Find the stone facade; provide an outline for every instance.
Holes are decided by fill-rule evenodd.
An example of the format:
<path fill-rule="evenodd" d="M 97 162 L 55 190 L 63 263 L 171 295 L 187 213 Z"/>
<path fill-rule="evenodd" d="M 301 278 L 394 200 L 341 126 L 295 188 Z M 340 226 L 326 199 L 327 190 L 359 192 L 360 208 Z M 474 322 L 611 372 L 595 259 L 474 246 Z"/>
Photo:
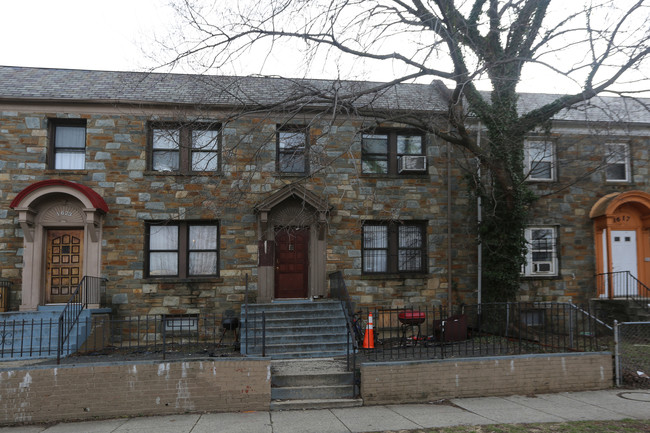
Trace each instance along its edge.
<path fill-rule="evenodd" d="M 272 110 L 242 114 L 240 108 L 199 110 L 194 106 L 87 101 L 72 103 L 65 100 L 34 101 L 6 98 L 0 104 L 0 277 L 11 280 L 10 309 L 26 307 L 24 266 L 40 259 L 25 259 L 25 231 L 31 210 L 10 206 L 31 185 L 56 178 L 85 186 L 104 199 L 108 212 L 96 215 L 95 228 L 100 228 L 99 270 L 107 280 L 108 305 L 119 315 L 219 313 L 230 308 L 238 309 L 244 299 L 246 275 L 252 298 L 273 298 L 273 293 L 258 288 L 272 283 L 273 263 L 261 255 L 269 229 L 262 204 L 276 203 L 269 213 L 269 221 L 291 212 L 291 203 L 307 203 L 306 207 L 320 213 L 307 221 L 314 246 L 310 251 L 311 296 L 327 296 L 327 274 L 341 270 L 354 300 L 361 305 L 388 307 L 444 304 L 450 291 L 453 303 L 476 303 L 478 267 L 476 233 L 477 205 L 468 192 L 467 177 L 475 165 L 463 153 L 432 136 L 425 136 L 427 171 L 420 174 L 371 175 L 361 173 L 361 131 L 376 124 L 371 118 L 350 116 L 338 118 L 308 110 L 291 114 Z M 628 126 L 626 130 L 594 131 L 585 122 L 557 121 L 550 136 L 556 147 L 553 182 L 531 182 L 532 189 L 540 196 L 532 210 L 531 225 L 557 227 L 557 270 L 553 276 L 525 277 L 520 298 L 532 301 L 583 301 L 596 295 L 594 275 L 597 270 L 596 240 L 591 210 L 597 201 L 611 192 L 639 191 L 648 195 L 648 155 L 650 132 L 646 124 Z M 219 276 L 214 278 L 167 278 L 146 276 L 146 222 L 219 221 Z M 151 122 L 197 122 L 218 124 L 222 132 L 217 172 L 185 174 L 151 170 Z M 426 273 L 369 275 L 362 271 L 362 224 L 366 221 L 420 221 L 426 226 Z M 50 124 L 61 119 L 84 119 L 86 126 L 85 166 L 83 170 L 54 170 L 52 164 Z M 309 175 L 278 172 L 275 140 L 279 124 L 309 128 Z M 602 145 L 613 140 L 629 144 L 630 181 L 606 182 Z M 286 201 L 279 200 L 289 184 L 296 187 Z M 639 242 L 650 244 L 647 227 L 640 232 Z M 397 123 L 381 123 L 387 131 L 404 127 Z M 66 200 L 64 196 L 52 193 L 50 199 Z M 44 206 L 41 199 L 36 198 L 33 206 Z"/>
<path fill-rule="evenodd" d="M 1 191 L 2 204 L 0 242 L 3 246 L 2 277 L 12 279 L 14 289 L 10 297 L 11 308 L 16 309 L 20 306 L 23 235 L 15 210 L 9 209 L 9 203 L 30 184 L 50 179 L 61 179 L 85 185 L 104 198 L 109 210 L 104 217 L 102 229 L 101 276 L 108 278 L 107 289 L 110 304 L 119 315 L 163 314 L 193 314 L 201 312 L 219 312 L 239 305 L 244 300 L 245 274 L 249 274 L 249 287 L 255 297 L 258 269 L 259 220 L 254 208 L 257 204 L 289 184 L 297 184 L 324 200 L 330 208 L 324 225 L 326 272 L 342 271 L 357 302 L 369 305 L 398 306 L 444 301 L 447 291 L 446 257 L 447 243 L 447 146 L 431 137 L 427 138 L 428 173 L 423 175 L 370 176 L 360 174 L 360 130 L 365 126 L 361 120 L 347 120 L 333 124 L 327 119 L 307 117 L 292 122 L 309 125 L 312 145 L 309 150 L 312 175 L 308 177 L 282 174 L 276 170 L 276 125 L 284 119 L 267 115 L 261 117 L 243 116 L 223 126 L 221 171 L 207 175 L 178 175 L 148 170 L 147 125 L 152 120 L 183 121 L 188 115 L 181 117 L 159 111 L 139 112 L 119 107 L 56 106 L 48 110 L 3 106 L 0 119 Z M 145 278 L 145 221 L 218 220 L 220 229 L 220 276 L 212 279 Z M 426 220 L 428 273 L 372 277 L 361 273 L 361 224 L 366 220 Z M 70 118 L 87 119 L 86 165 L 84 170 L 55 170 L 48 168 L 48 121 Z M 454 238 L 459 296 L 472 296 L 472 273 L 474 251 L 457 245 L 471 246 L 471 220 L 460 168 L 453 168 L 453 188 Z M 229 114 L 213 112 L 200 118 L 218 122 Z"/>

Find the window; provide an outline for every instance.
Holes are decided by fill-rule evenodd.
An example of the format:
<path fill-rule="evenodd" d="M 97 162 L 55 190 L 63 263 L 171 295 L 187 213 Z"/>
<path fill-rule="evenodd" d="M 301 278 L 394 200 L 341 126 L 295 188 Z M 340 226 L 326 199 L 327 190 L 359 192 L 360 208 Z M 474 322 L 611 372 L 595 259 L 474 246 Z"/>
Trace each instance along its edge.
<path fill-rule="evenodd" d="M 606 145 L 606 180 L 613 182 L 630 182 L 630 168 L 629 150 L 628 145 L 624 143 L 610 143 Z"/>
<path fill-rule="evenodd" d="M 362 134 L 362 173 L 367 174 L 388 174 L 395 175 L 400 173 L 399 162 L 404 157 L 414 159 L 413 157 L 421 159 L 422 163 L 418 165 L 416 170 L 407 170 L 402 173 L 410 173 L 417 172 L 426 173 L 426 162 L 422 135 L 394 132 L 386 132 L 388 133 L 368 134 Z"/>
<path fill-rule="evenodd" d="M 526 264 L 524 265 L 523 274 L 527 276 L 548 276 L 557 275 L 557 262 L 556 229 L 552 227 L 540 227 L 536 228 L 529 228 L 525 229 L 525 235 L 527 246 Z"/>
<path fill-rule="evenodd" d="M 50 121 L 50 141 L 51 145 L 50 154 L 50 167 L 59 170 L 83 170 L 85 167 L 86 143 L 86 124 L 85 120 L 78 120 L 54 120 Z"/>
<path fill-rule="evenodd" d="M 220 164 L 220 151 L 221 135 L 219 127 L 211 124 L 200 124 L 183 126 L 175 124 L 161 124 L 150 127 L 151 145 L 151 167 L 153 171 L 186 173 L 191 172 L 214 172 L 219 170 Z"/>
<path fill-rule="evenodd" d="M 146 250 L 147 256 L 146 273 L 148 277 L 176 277 L 180 278 L 218 276 L 219 272 L 219 228 L 217 223 L 195 222 L 182 222 L 174 224 L 150 222 L 146 226 Z"/>
<path fill-rule="evenodd" d="M 300 127 L 290 128 L 279 129 L 277 133 L 277 171 L 284 173 L 306 173 L 308 170 L 307 153 L 307 141 L 308 133 L 307 129 Z"/>
<path fill-rule="evenodd" d="M 525 143 L 525 161 L 528 179 L 536 181 L 551 181 L 555 179 L 555 172 L 554 149 L 553 143 L 548 141 L 527 141 Z"/>
<path fill-rule="evenodd" d="M 390 223 L 381 223 L 367 222 L 363 227 L 362 233 L 363 257 L 363 273 L 421 273 L 426 271 L 426 260 L 425 223 L 400 222 Z"/>

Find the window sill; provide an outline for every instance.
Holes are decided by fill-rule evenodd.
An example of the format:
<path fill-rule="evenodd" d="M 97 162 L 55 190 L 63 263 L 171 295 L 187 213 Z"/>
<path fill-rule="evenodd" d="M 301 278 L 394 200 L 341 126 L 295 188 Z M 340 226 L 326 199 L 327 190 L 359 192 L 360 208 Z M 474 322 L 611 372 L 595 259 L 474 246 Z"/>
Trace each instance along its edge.
<path fill-rule="evenodd" d="M 419 273 L 400 273 L 366 274 L 362 274 L 361 279 L 364 280 L 399 280 L 424 278 L 428 278 L 429 274 L 424 272 Z"/>
<path fill-rule="evenodd" d="M 521 275 L 521 277 L 520 277 L 522 281 L 539 280 L 561 280 L 563 276 L 559 275 Z"/>
<path fill-rule="evenodd" d="M 191 172 L 169 171 L 146 170 L 143 175 L 152 176 L 176 176 L 199 177 L 222 176 L 223 172 L 219 171 L 205 172 Z"/>
<path fill-rule="evenodd" d="M 378 174 L 362 173 L 361 176 L 362 178 L 373 179 L 425 179 L 429 177 L 428 171 L 423 173 L 419 173 L 397 174 Z"/>
<path fill-rule="evenodd" d="M 544 184 L 548 184 L 556 182 L 556 179 L 532 179 L 528 178 L 527 180 L 526 178 L 526 183 L 530 183 L 535 184 L 535 183 Z"/>
<path fill-rule="evenodd" d="M 223 278 L 218 276 L 200 277 L 191 277 L 187 278 L 173 277 L 164 277 L 155 276 L 151 277 L 146 277 L 142 279 L 142 283 L 164 283 L 173 284 L 196 283 L 223 283 Z"/>
<path fill-rule="evenodd" d="M 285 172 L 277 171 L 273 174 L 278 177 L 285 177 L 302 178 L 306 177 L 310 175 L 308 172 Z"/>
<path fill-rule="evenodd" d="M 62 176 L 67 175 L 86 175 L 88 174 L 88 170 L 74 170 L 56 169 L 48 168 L 50 169 L 46 169 L 44 173 L 48 175 L 58 175 Z"/>

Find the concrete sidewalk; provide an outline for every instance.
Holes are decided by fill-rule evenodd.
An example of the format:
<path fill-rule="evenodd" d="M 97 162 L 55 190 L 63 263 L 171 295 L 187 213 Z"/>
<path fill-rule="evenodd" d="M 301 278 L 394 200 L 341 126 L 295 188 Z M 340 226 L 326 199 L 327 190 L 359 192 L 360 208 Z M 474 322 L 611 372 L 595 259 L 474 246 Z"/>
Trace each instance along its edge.
<path fill-rule="evenodd" d="M 199 414 L 147 417 L 71 423 L 62 423 L 51 426 L 25 426 L 0 428 L 0 432 L 17 433 L 135 433 L 153 432 L 160 433 L 222 433 L 227 432 L 258 433 L 329 433 L 372 432 L 388 430 L 416 429 L 462 425 L 556 422 L 586 420 L 650 419 L 650 390 L 610 390 L 539 395 L 532 397 L 518 396 L 453 399 L 441 404 L 386 405 L 339 409 L 273 412 Z"/>

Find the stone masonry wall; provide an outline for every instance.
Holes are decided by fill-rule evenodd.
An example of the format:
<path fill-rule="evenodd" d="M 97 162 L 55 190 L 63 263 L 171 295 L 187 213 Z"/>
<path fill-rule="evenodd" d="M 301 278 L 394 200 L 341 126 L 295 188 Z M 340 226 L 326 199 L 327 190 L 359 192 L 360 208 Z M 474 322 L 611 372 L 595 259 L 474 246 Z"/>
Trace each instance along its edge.
<path fill-rule="evenodd" d="M 525 395 L 532 394 L 605 389 L 613 386 L 613 361 L 610 353 L 581 353 L 574 354 L 530 355 L 403 362 L 383 363 L 367 363 L 361 365 L 361 394 L 365 404 L 398 404 L 431 401 L 448 398 L 511 395 L 516 394 Z"/>
<path fill-rule="evenodd" d="M 244 297 L 244 274 L 250 274 L 250 290 L 255 294 L 259 229 L 253 206 L 288 183 L 297 182 L 328 201 L 332 208 L 327 225 L 327 272 L 342 270 L 355 302 L 368 305 L 397 306 L 445 302 L 447 291 L 447 225 L 446 146 L 429 137 L 427 151 L 429 169 L 426 175 L 372 176 L 360 175 L 360 129 L 365 126 L 361 121 L 347 120 L 332 124 L 331 118 L 307 117 L 288 120 L 292 124 L 309 125 L 311 137 L 310 159 L 311 177 L 281 174 L 275 170 L 276 125 L 287 120 L 282 116 L 238 117 L 223 127 L 221 172 L 208 175 L 182 175 L 150 171 L 147 165 L 147 122 L 153 120 L 177 121 L 192 118 L 217 121 L 233 113 L 197 113 L 150 111 L 128 107 L 51 107 L 1 106 L 0 111 L 0 240 L 1 247 L 0 276 L 12 280 L 11 308 L 16 309 L 20 303 L 23 236 L 15 213 L 8 205 L 21 190 L 38 181 L 59 178 L 84 184 L 102 196 L 111 210 L 105 217 L 102 236 L 102 275 L 108 278 L 107 289 L 109 304 L 118 315 L 219 313 L 228 308 L 238 309 Z M 144 278 L 145 220 L 178 220 L 218 219 L 220 226 L 220 277 L 211 279 Z M 373 276 L 361 275 L 361 226 L 364 219 L 389 220 L 427 220 L 428 274 Z M 470 215 L 461 166 L 453 166 L 454 251 L 456 272 L 454 285 L 459 299 L 473 295 L 476 277 L 466 272 L 474 270 L 475 253 Z M 51 170 L 47 164 L 48 119 L 82 118 L 87 120 L 86 162 L 84 170 Z"/>
<path fill-rule="evenodd" d="M 594 226 L 589 214 L 596 201 L 607 194 L 635 190 L 650 192 L 649 165 L 650 133 L 647 129 L 623 132 L 606 129 L 573 130 L 567 127 L 557 129 L 548 137 L 556 143 L 556 182 L 530 182 L 531 188 L 539 198 L 531 208 L 530 225 L 557 226 L 559 246 L 559 275 L 552 277 L 523 278 L 521 299 L 525 301 L 538 301 L 583 302 L 596 296 L 595 281 L 596 267 Z M 631 182 L 608 182 L 605 177 L 604 161 L 605 155 L 604 144 L 612 142 L 626 143 L 630 146 Z"/>
<path fill-rule="evenodd" d="M 429 136 L 427 140 L 428 173 L 424 175 L 374 176 L 360 174 L 361 149 L 359 131 L 371 123 L 356 119 L 332 120 L 329 116 L 299 115 L 289 119 L 281 112 L 236 117 L 230 112 L 202 113 L 106 105 L 30 106 L 4 103 L 0 108 L 0 276 L 11 280 L 10 309 L 20 306 L 23 236 L 10 202 L 21 190 L 38 181 L 59 178 L 87 185 L 103 197 L 111 209 L 105 218 L 102 236 L 102 275 L 108 278 L 107 290 L 109 304 L 118 315 L 219 313 L 228 308 L 238 309 L 244 297 L 245 274 L 250 275 L 250 288 L 254 297 L 257 285 L 257 251 L 260 231 L 254 206 L 289 183 L 297 182 L 324 199 L 332 206 L 325 233 L 327 245 L 327 272 L 341 270 L 355 303 L 384 307 L 445 304 L 447 294 L 447 250 L 451 243 L 452 293 L 454 303 L 475 303 L 477 282 L 476 204 L 469 196 L 465 176 L 473 166 L 461 152 L 451 150 L 452 237 L 447 236 L 447 145 Z M 628 137 L 631 153 L 633 180 L 625 184 L 609 184 L 604 180 L 601 149 L 607 138 L 561 127 L 556 134 L 558 182 L 530 184 L 540 198 L 533 206 L 531 224 L 557 225 L 559 238 L 559 276 L 523 280 L 521 296 L 522 300 L 585 300 L 594 295 L 593 278 L 595 268 L 593 228 L 588 212 L 598 199 L 609 192 L 636 189 L 648 191 L 648 132 Z M 220 225 L 220 277 L 204 279 L 144 278 L 145 220 L 180 220 L 217 219 Z M 191 119 L 206 121 L 233 118 L 223 129 L 220 172 L 208 175 L 185 175 L 157 172 L 147 169 L 147 121 L 179 121 Z M 427 220 L 428 273 L 424 274 L 370 276 L 361 272 L 361 226 L 364 220 Z M 86 165 L 84 170 L 53 170 L 47 167 L 48 119 L 82 118 L 87 120 Z M 310 158 L 311 176 L 289 175 L 276 172 L 275 155 L 277 124 L 285 122 L 309 127 L 311 138 Z"/>
<path fill-rule="evenodd" d="M 0 424 L 52 422 L 128 416 L 157 415 L 167 415 L 194 412 L 268 411 L 270 403 L 270 365 L 268 360 L 223 359 L 185 362 L 144 362 L 129 364 L 90 364 L 82 366 L 64 366 L 0 371 Z"/>

